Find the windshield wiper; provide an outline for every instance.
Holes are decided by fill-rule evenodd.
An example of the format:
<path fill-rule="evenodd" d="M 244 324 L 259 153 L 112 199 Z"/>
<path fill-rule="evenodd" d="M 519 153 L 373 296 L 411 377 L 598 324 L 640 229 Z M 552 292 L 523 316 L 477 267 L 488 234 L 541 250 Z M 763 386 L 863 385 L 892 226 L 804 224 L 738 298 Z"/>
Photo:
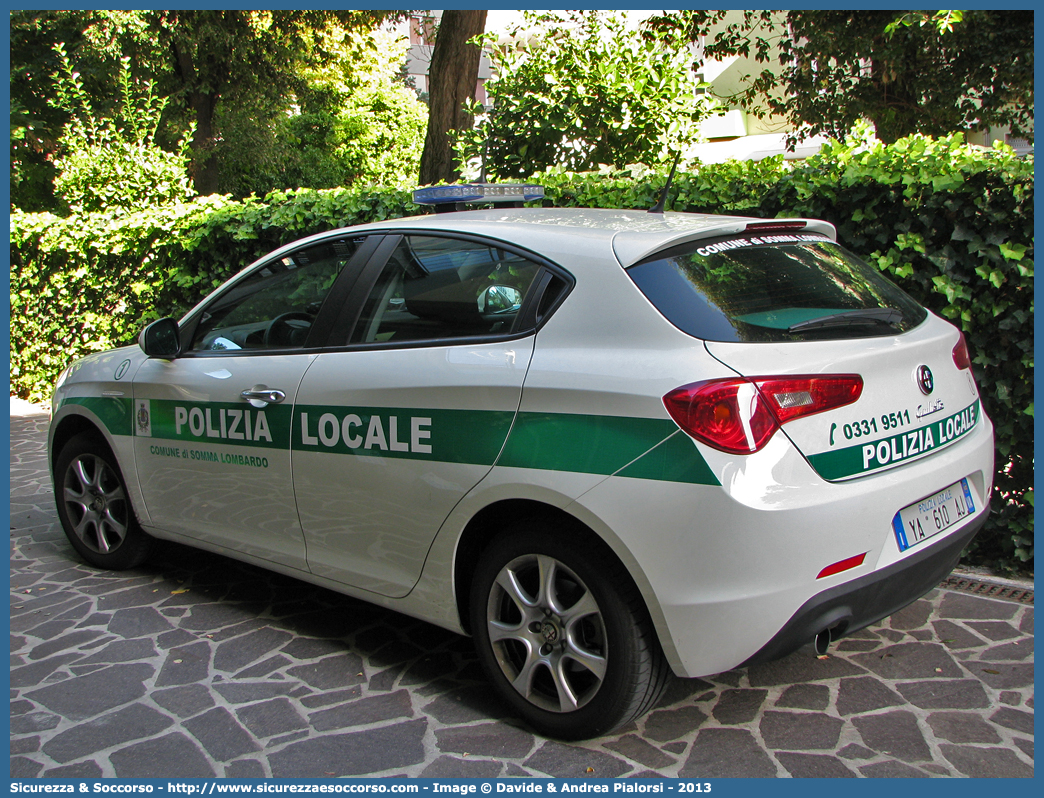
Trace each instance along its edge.
<path fill-rule="evenodd" d="M 891 308 L 872 308 L 837 312 L 817 318 L 799 322 L 788 327 L 788 333 L 820 328 L 882 324 L 895 325 L 903 320 L 903 314 L 899 310 Z"/>

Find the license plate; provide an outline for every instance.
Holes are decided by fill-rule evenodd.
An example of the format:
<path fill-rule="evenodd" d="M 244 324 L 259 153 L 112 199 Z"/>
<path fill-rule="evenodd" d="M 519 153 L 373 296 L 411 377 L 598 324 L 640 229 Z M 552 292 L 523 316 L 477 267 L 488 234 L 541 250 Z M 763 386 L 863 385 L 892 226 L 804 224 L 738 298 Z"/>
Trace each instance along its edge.
<path fill-rule="evenodd" d="M 893 518 L 893 527 L 900 552 L 904 551 L 921 543 L 943 532 L 964 520 L 975 512 L 975 503 L 967 478 L 958 482 L 933 495 L 900 510 Z"/>

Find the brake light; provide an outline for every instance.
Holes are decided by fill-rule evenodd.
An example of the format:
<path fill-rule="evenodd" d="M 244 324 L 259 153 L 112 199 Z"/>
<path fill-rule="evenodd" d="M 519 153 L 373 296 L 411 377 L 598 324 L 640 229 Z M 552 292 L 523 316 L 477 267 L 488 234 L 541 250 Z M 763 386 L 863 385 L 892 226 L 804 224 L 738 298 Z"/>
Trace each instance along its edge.
<path fill-rule="evenodd" d="M 745 230 L 749 231 L 754 230 L 762 232 L 773 231 L 795 230 L 804 229 L 808 223 L 803 221 L 767 221 L 763 222 L 753 222 L 746 225 Z"/>
<path fill-rule="evenodd" d="M 702 381 L 677 388 L 663 397 L 665 408 L 678 425 L 687 433 L 715 448 L 729 453 L 746 454 L 762 449 L 782 425 L 797 418 L 841 407 L 855 402 L 861 394 L 863 382 L 858 374 L 838 375 L 805 375 L 770 377 L 730 378 Z"/>
<path fill-rule="evenodd" d="M 952 350 L 952 357 L 954 362 L 958 369 L 963 370 L 971 369 L 971 361 L 970 354 L 964 334 L 961 332 L 957 343 Z"/>

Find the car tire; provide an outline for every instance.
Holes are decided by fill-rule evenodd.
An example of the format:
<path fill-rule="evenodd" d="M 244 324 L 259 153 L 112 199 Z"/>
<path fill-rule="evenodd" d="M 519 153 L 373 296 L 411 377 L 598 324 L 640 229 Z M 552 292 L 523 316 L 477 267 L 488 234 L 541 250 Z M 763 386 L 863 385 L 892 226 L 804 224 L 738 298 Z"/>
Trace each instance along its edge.
<path fill-rule="evenodd" d="M 548 736 L 571 741 L 605 734 L 648 711 L 662 694 L 670 674 L 644 604 L 625 569 L 607 552 L 583 538 L 573 538 L 545 523 L 530 521 L 516 524 L 495 539 L 480 557 L 471 587 L 470 604 L 471 627 L 481 665 L 503 698 L 534 728 Z"/>
<path fill-rule="evenodd" d="M 125 482 L 115 458 L 105 443 L 96 435 L 81 433 L 70 439 L 61 450 L 55 463 L 55 491 L 58 514 L 64 531 L 74 549 L 91 565 L 108 570 L 125 570 L 139 565 L 147 558 L 154 540 L 141 529 L 131 505 Z"/>

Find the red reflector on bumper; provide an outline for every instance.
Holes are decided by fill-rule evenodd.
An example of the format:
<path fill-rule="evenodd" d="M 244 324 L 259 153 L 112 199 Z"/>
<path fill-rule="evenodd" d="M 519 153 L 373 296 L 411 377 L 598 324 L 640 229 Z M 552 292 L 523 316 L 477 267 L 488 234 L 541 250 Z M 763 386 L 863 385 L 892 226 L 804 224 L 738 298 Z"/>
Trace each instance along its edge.
<path fill-rule="evenodd" d="M 858 555 L 842 560 L 826 567 L 815 577 L 818 579 L 833 575 L 857 567 L 863 563 L 866 555 L 866 552 Z"/>

